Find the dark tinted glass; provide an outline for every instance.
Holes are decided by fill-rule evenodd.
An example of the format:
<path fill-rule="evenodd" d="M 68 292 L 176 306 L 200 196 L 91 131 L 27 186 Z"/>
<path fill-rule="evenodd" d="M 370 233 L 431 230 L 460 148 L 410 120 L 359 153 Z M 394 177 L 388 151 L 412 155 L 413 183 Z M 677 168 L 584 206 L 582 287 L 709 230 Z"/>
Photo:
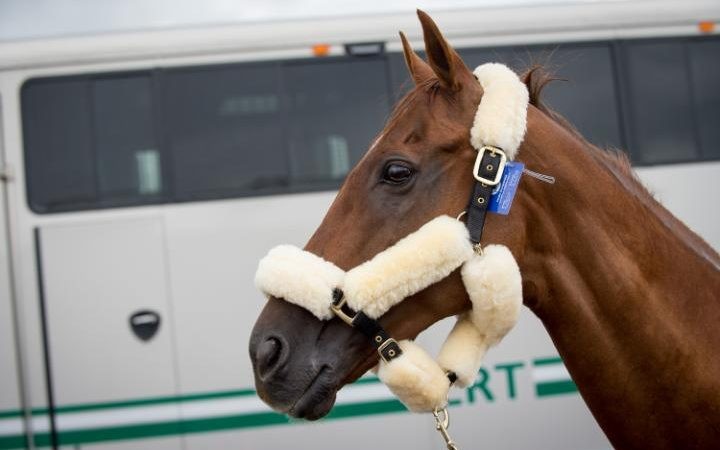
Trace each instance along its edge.
<path fill-rule="evenodd" d="M 31 82 L 24 87 L 22 95 L 26 164 L 29 203 L 35 211 L 40 212 L 94 208 L 156 201 L 162 189 L 161 163 L 153 132 L 151 83 L 149 75 L 96 78 L 92 77 Z"/>
<path fill-rule="evenodd" d="M 283 118 L 279 93 L 279 64 L 262 65 L 242 65 L 229 67 L 178 71 L 167 74 L 164 110 L 169 149 L 172 153 L 175 188 L 177 199 L 224 197 L 236 195 L 269 192 L 287 185 L 288 164 L 283 139 Z"/>
<path fill-rule="evenodd" d="M 703 158 L 720 158 L 720 40 L 714 38 L 713 40 L 695 41 L 688 44 L 690 58 L 690 69 L 693 85 L 693 95 L 695 110 L 695 117 Z"/>
<path fill-rule="evenodd" d="M 599 46 L 579 45 L 577 46 L 564 46 L 550 53 L 551 62 L 550 67 L 555 69 L 555 76 L 562 79 L 549 84 L 541 96 L 549 106 L 567 118 L 588 141 L 602 147 L 625 148 L 621 135 L 614 71 L 610 47 L 605 45 Z"/>
<path fill-rule="evenodd" d="M 284 68 L 288 113 L 287 119 L 291 182 L 296 186 L 326 184 L 335 186 L 366 151 L 373 138 L 381 129 L 389 109 L 385 64 L 384 60 L 356 60 L 326 63 L 292 64 Z"/>
<path fill-rule="evenodd" d="M 629 42 L 624 44 L 623 61 L 628 85 L 627 102 L 632 133 L 631 148 L 633 155 L 642 163 L 650 164 L 692 160 L 699 157 L 693 127 L 693 111 L 685 44 L 677 41 Z"/>
<path fill-rule="evenodd" d="M 52 211 L 67 205 L 85 204 L 96 200 L 95 173 L 95 162 L 90 134 L 91 122 L 89 90 L 90 86 L 86 80 L 59 80 L 26 83 L 22 93 L 26 174 L 29 202 L 31 207 L 38 212 Z"/>
<path fill-rule="evenodd" d="M 103 200 L 126 198 L 138 200 L 142 197 L 154 197 L 162 192 L 161 157 L 155 141 L 152 105 L 151 79 L 148 75 L 106 79 L 100 79 L 94 82 L 92 89 L 94 121 L 93 134 L 96 149 L 98 180 L 98 186 Z"/>

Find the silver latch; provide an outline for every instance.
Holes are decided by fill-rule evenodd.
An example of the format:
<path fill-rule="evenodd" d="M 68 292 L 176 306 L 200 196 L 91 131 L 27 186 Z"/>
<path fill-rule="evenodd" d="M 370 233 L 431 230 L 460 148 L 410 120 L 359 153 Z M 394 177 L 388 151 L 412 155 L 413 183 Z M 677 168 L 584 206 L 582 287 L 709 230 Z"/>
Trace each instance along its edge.
<path fill-rule="evenodd" d="M 14 172 L 11 166 L 7 164 L 0 164 L 0 181 L 5 182 L 10 182 L 14 181 L 15 177 Z"/>

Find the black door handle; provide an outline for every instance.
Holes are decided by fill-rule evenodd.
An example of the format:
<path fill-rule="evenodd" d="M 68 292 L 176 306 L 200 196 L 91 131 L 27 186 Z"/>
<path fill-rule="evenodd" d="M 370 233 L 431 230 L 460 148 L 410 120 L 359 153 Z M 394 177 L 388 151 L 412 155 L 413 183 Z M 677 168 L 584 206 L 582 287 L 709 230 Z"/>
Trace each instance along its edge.
<path fill-rule="evenodd" d="M 159 329 L 161 322 L 161 317 L 157 312 L 145 309 L 146 310 L 140 310 L 132 314 L 129 319 L 130 328 L 139 339 L 143 341 L 147 341 L 154 337 Z"/>

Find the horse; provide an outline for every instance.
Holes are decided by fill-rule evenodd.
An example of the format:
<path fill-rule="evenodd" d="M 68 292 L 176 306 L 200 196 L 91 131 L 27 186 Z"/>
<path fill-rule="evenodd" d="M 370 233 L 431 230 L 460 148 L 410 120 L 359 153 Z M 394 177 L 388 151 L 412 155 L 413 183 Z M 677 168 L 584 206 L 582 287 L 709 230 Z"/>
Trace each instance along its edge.
<path fill-rule="evenodd" d="M 720 443 L 720 255 L 654 199 L 635 176 L 625 155 L 593 147 L 569 123 L 541 103 L 541 90 L 552 78 L 536 66 L 521 76 L 529 91 L 526 134 L 516 159 L 533 170 L 554 175 L 556 183 L 522 183 L 508 216 L 489 215 L 481 244 L 503 244 L 511 250 L 522 272 L 523 304 L 542 321 L 586 404 L 613 446 L 620 448 L 699 448 Z M 347 176 L 324 219 L 304 248 L 346 271 L 364 262 L 440 214 L 455 216 L 465 209 L 474 181 L 469 177 L 477 152 L 470 144 L 469 130 L 484 91 L 427 14 L 418 10 L 428 62 L 415 54 L 401 31 L 404 54 L 414 87 L 398 104 L 368 151 Z M 365 336 L 336 318 L 322 322 L 304 309 L 271 296 L 257 320 L 248 345 L 258 394 L 270 406 L 293 417 L 315 420 L 331 411 L 337 391 L 375 366 L 379 358 Z M 435 322 L 467 311 L 471 305 L 457 270 L 449 276 L 404 300 L 381 317 L 380 323 L 394 337 L 410 340 Z"/>

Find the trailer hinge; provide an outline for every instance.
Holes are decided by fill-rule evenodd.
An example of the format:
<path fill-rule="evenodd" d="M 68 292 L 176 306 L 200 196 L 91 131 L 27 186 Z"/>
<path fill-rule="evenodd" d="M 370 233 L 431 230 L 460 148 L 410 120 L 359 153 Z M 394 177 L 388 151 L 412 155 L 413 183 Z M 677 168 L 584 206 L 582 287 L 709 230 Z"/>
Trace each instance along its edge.
<path fill-rule="evenodd" d="M 12 168 L 13 167 L 8 164 L 0 164 L 0 181 L 5 182 L 10 182 L 14 181 L 15 177 L 14 172 Z"/>

